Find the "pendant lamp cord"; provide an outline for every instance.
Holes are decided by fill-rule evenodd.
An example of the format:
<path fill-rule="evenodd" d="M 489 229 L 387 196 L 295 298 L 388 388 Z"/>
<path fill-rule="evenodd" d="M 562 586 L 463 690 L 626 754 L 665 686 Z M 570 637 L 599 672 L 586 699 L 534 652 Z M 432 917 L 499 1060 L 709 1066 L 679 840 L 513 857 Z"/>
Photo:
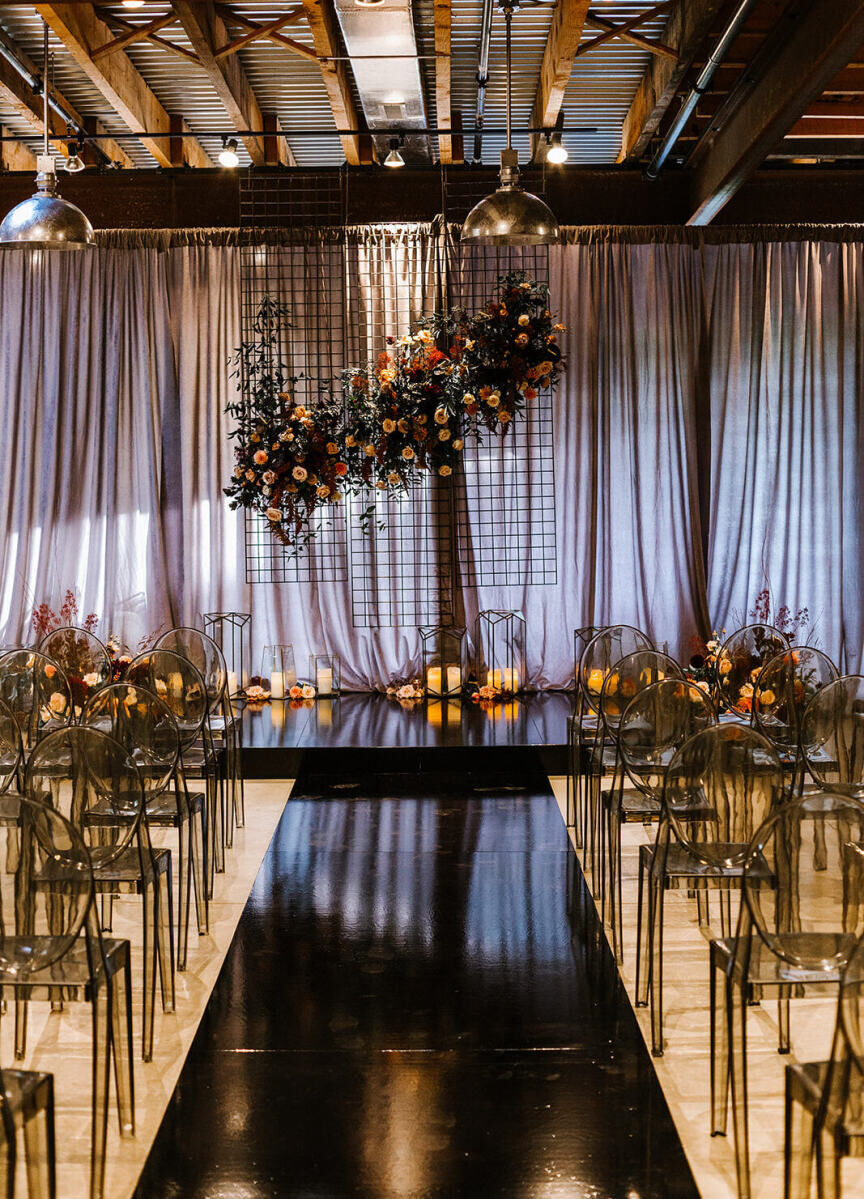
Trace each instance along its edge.
<path fill-rule="evenodd" d="M 43 152 L 46 157 L 49 153 L 49 101 L 48 97 L 49 57 L 49 32 L 47 24 L 43 19 Z"/>
<path fill-rule="evenodd" d="M 506 31 L 506 61 L 507 81 L 506 104 L 506 124 L 507 150 L 511 149 L 511 100 L 512 84 L 511 61 L 511 34 L 512 8 L 508 5 L 504 8 Z"/>

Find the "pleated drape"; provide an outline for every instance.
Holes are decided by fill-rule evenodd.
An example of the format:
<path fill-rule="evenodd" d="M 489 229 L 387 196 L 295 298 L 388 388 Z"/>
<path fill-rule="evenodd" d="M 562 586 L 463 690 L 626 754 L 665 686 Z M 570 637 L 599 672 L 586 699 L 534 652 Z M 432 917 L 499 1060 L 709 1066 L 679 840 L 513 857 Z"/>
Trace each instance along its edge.
<path fill-rule="evenodd" d="M 553 304 L 566 324 L 567 375 L 554 400 L 558 582 L 552 586 L 466 588 L 462 603 L 469 620 L 480 607 L 515 607 L 527 613 L 529 676 L 538 685 L 563 685 L 572 675 L 572 629 L 585 624 L 627 620 L 684 654 L 692 633 L 739 622 L 765 585 L 778 603 L 810 608 L 819 644 L 851 670 L 860 668 L 864 610 L 859 592 L 862 562 L 862 323 L 864 244 L 841 231 L 723 237 L 668 231 L 577 231 L 549 254 Z M 378 685 L 412 665 L 418 646 L 413 628 L 354 629 L 347 583 L 246 584 L 243 522 L 221 493 L 233 463 L 224 406 L 235 394 L 227 363 L 240 338 L 240 260 L 251 240 L 235 232 L 108 232 L 98 250 L 81 256 L 8 251 L 0 256 L 0 411 L 6 451 L 0 485 L 0 643 L 26 641 L 34 602 L 59 602 L 66 587 L 77 591 L 82 611 L 99 611 L 103 624 L 132 641 L 162 623 L 198 620 L 205 610 L 252 611 L 256 667 L 266 642 L 293 641 L 302 672 L 310 649 L 341 652 L 349 686 Z M 352 230 L 345 281 L 353 310 L 352 345 L 336 347 L 331 365 L 374 348 L 380 334 L 397 333 L 440 286 L 442 240 L 434 227 Z M 316 256 L 325 234 L 279 237 L 280 253 Z M 330 266 L 325 252 L 292 302 L 299 315 Z M 383 295 L 408 297 L 387 307 Z"/>

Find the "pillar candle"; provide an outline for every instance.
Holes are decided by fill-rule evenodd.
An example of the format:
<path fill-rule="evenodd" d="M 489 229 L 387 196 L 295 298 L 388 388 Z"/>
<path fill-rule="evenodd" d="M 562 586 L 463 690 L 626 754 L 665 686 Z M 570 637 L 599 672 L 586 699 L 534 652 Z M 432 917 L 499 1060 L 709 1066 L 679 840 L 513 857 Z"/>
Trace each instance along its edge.
<path fill-rule="evenodd" d="M 317 677 L 316 682 L 319 696 L 330 696 L 332 693 L 332 669 L 328 667 L 319 667 L 317 671 Z"/>
<path fill-rule="evenodd" d="M 450 694 L 458 693 L 461 689 L 462 685 L 462 678 L 461 667 L 457 665 L 448 665 L 446 670 L 447 684 L 447 693 Z"/>
<path fill-rule="evenodd" d="M 282 699 L 284 696 L 284 679 L 281 671 L 273 671 L 270 676 L 270 690 L 271 698 L 276 699 Z"/>
<path fill-rule="evenodd" d="M 441 666 L 430 666 L 427 670 L 426 683 L 427 691 L 433 695 L 440 695 L 442 690 L 442 670 Z"/>

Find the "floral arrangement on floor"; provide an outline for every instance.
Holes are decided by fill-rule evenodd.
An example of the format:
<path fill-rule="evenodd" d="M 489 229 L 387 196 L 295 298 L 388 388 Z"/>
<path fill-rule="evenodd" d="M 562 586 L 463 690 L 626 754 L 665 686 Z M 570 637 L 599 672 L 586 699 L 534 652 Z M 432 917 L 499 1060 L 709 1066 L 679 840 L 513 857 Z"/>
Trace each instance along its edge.
<path fill-rule="evenodd" d="M 253 337 L 238 348 L 232 360 L 240 396 L 225 409 L 234 417 L 235 464 L 230 485 L 224 489 L 231 506 L 261 513 L 276 539 L 296 550 L 305 545 L 317 529 L 312 517 L 325 506 L 339 503 L 347 491 L 357 495 L 373 487 L 383 492 L 405 492 L 425 473 L 445 479 L 451 476 L 461 459 L 468 435 L 479 440 L 484 432 L 506 432 L 509 425 L 544 388 L 555 388 L 565 367 L 557 336 L 565 328 L 550 315 L 548 288 L 518 271 L 499 278 L 496 294 L 486 312 L 436 316 L 416 321 L 407 335 L 389 341 L 374 367 L 351 368 L 343 373 L 340 394 L 327 393 L 322 383 L 321 397 L 312 407 L 297 403 L 295 392 L 301 377 L 292 374 L 284 356 L 291 324 L 288 306 L 268 296 L 261 300 L 253 326 Z M 361 518 L 365 522 L 377 513 L 371 504 Z"/>
<path fill-rule="evenodd" d="M 271 697 L 268 680 L 259 676 L 252 676 L 243 692 L 247 706 L 254 710 L 262 708 L 264 704 L 268 703 Z"/>
<path fill-rule="evenodd" d="M 469 697 L 472 702 L 478 703 L 481 707 L 486 706 L 490 706 L 502 698 L 504 694 L 501 688 L 496 687 L 487 684 L 481 685 L 469 683 Z"/>
<path fill-rule="evenodd" d="M 317 694 L 315 686 L 308 683 L 297 683 L 290 688 L 287 694 L 291 707 L 310 706 L 315 701 Z"/>
<path fill-rule="evenodd" d="M 457 325 L 464 377 L 469 386 L 465 396 L 466 412 L 472 423 L 472 431 L 478 436 L 481 429 L 504 432 L 514 417 L 524 412 L 527 403 L 536 399 L 541 389 L 555 388 L 566 366 L 557 337 L 566 327 L 555 321 L 549 310 L 549 287 L 528 278 L 525 272 L 517 271 L 501 277 L 487 309 L 471 317 L 463 314 Z"/>

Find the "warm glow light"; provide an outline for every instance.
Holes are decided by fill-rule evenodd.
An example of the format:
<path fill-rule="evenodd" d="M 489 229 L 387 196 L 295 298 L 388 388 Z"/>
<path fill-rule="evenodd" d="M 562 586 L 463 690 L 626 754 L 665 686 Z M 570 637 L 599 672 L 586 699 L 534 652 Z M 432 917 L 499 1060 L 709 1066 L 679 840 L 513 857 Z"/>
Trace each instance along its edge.
<path fill-rule="evenodd" d="M 223 167 L 232 168 L 238 167 L 240 161 L 237 152 L 237 146 L 238 144 L 236 139 L 229 139 L 226 143 L 219 155 L 219 162 Z"/>
<path fill-rule="evenodd" d="M 560 165 L 567 161 L 568 157 L 568 151 L 561 141 L 551 143 L 547 151 L 546 158 L 549 163 L 556 165 Z"/>
<path fill-rule="evenodd" d="M 122 0 L 123 7 L 130 8 L 139 8 L 143 6 L 145 0 Z"/>
<path fill-rule="evenodd" d="M 398 147 L 399 143 L 395 138 L 391 142 L 391 149 L 384 161 L 383 166 L 391 168 L 397 168 L 404 167 L 405 163 Z"/>

